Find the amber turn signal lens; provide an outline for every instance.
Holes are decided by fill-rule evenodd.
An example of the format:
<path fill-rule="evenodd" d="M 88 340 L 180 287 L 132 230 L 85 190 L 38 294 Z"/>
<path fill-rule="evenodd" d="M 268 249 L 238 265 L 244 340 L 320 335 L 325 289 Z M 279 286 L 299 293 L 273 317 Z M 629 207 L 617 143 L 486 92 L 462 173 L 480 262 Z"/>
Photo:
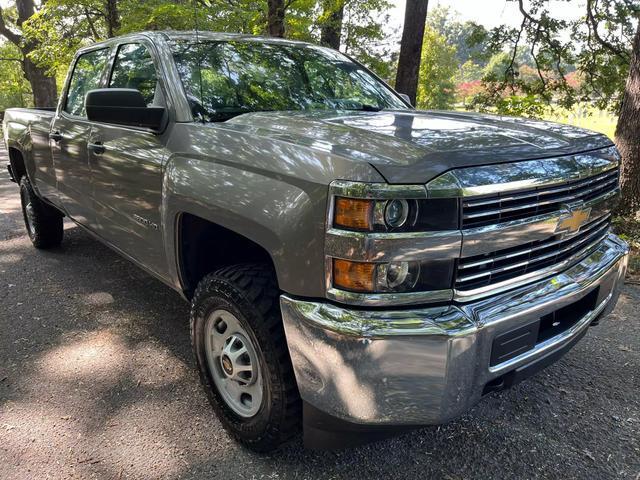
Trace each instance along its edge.
<path fill-rule="evenodd" d="M 353 262 L 340 259 L 333 259 L 333 282 L 334 286 L 342 289 L 359 292 L 372 292 L 374 289 L 374 280 L 375 264 L 371 263 Z"/>
<path fill-rule="evenodd" d="M 338 226 L 362 230 L 371 230 L 372 224 L 372 215 L 374 204 L 373 200 L 354 199 L 350 198 L 336 197 L 335 207 L 334 224 Z"/>

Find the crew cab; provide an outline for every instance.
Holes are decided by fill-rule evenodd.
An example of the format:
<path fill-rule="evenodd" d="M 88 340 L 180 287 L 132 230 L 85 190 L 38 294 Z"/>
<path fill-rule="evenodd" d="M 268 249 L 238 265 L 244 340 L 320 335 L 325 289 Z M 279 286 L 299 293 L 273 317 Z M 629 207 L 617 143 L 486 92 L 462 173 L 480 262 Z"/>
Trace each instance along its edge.
<path fill-rule="evenodd" d="M 614 308 L 625 274 L 629 247 L 610 231 L 611 215 L 619 195 L 619 155 L 609 138 L 586 130 L 546 122 L 462 112 L 419 111 L 366 68 L 337 51 L 302 42 L 207 32 L 145 32 L 116 38 L 81 49 L 74 58 L 56 109 L 8 109 L 4 118 L 4 139 L 10 155 L 9 174 L 19 184 L 26 228 L 35 248 L 55 248 L 63 239 L 63 216 L 180 293 L 191 305 L 192 342 L 201 381 L 224 427 L 250 448 L 270 451 L 303 429 L 305 442 L 313 448 L 333 448 L 378 438 L 402 429 L 444 423 L 464 413 L 484 396 L 510 386 L 554 362 Z"/>

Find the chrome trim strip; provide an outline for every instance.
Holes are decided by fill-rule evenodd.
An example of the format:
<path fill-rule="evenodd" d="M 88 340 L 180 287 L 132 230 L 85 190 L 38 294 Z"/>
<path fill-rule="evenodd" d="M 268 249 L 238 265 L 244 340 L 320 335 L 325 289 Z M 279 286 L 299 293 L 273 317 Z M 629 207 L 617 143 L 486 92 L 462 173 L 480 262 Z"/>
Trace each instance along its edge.
<path fill-rule="evenodd" d="M 459 258 L 462 240 L 462 234 L 459 230 L 434 232 L 376 233 L 355 232 L 332 228 L 327 231 L 325 247 L 326 254 L 334 258 L 342 258 L 356 261 L 379 262 L 442 259 Z"/>
<path fill-rule="evenodd" d="M 461 254 L 463 258 L 476 256 L 518 246 L 539 240 L 544 240 L 554 235 L 559 221 L 565 215 L 565 211 L 558 211 L 521 219 L 462 230 L 463 237 Z M 610 213 L 618 199 L 620 190 L 617 188 L 605 194 L 583 203 L 581 208 L 592 208 L 591 214 L 592 218 L 597 218 Z"/>
<path fill-rule="evenodd" d="M 605 149 L 579 154 L 560 157 L 456 169 L 447 172 L 428 183 L 426 188 L 429 198 L 455 197 L 465 197 L 494 194 L 503 192 L 521 190 L 553 185 L 597 175 L 618 167 L 620 163 L 620 156 L 614 146 Z"/>
<path fill-rule="evenodd" d="M 384 183 L 374 183 L 356 182 L 341 180 L 335 180 L 330 185 L 330 197 L 340 196 L 363 199 L 377 199 L 381 200 L 388 199 L 423 199 L 427 198 L 426 189 L 424 185 L 395 185 Z"/>
<path fill-rule="evenodd" d="M 346 291 L 331 287 L 327 292 L 327 298 L 334 301 L 351 305 L 366 306 L 401 306 L 440 302 L 450 302 L 453 298 L 453 289 L 401 293 L 358 293 Z"/>
<path fill-rule="evenodd" d="M 549 258 L 554 257 L 561 253 L 565 252 L 592 240 L 589 244 L 567 260 L 580 256 L 580 253 L 593 247 L 602 241 L 608 234 L 608 228 L 606 229 L 602 228 L 601 230 L 606 230 L 594 240 L 592 236 L 588 236 L 575 243 L 551 253 L 539 256 L 514 264 L 481 272 L 477 274 L 473 274 L 465 277 L 459 277 L 456 281 L 456 285 L 489 275 L 500 273 L 543 260 Z M 491 285 L 500 285 L 498 283 Z M 517 277 L 512 280 L 517 280 Z"/>
<path fill-rule="evenodd" d="M 601 246 L 608 240 L 612 240 L 617 237 L 608 232 L 607 236 L 587 246 L 569 258 L 561 262 L 539 270 L 511 279 L 501 282 L 470 290 L 464 290 L 454 289 L 454 301 L 462 303 L 470 302 L 476 300 L 501 293 L 558 273 L 581 261 L 595 249 Z"/>
<path fill-rule="evenodd" d="M 420 336 L 427 335 L 439 335 L 451 337 L 463 336 L 476 330 L 476 324 L 459 309 L 454 306 L 432 307 L 403 310 L 353 310 L 326 303 L 312 302 L 295 299 L 283 294 L 280 299 L 282 305 L 295 312 L 294 316 L 313 326 L 317 326 L 344 335 L 360 337 L 380 337 L 414 335 Z"/>
<path fill-rule="evenodd" d="M 497 199 L 495 197 L 485 198 L 481 198 L 477 200 L 471 199 L 464 201 L 464 207 L 474 207 L 488 205 L 494 203 L 506 202 L 544 195 L 548 195 L 576 189 L 575 185 L 561 186 L 548 189 L 534 191 L 528 190 L 505 197 L 501 197 Z M 588 181 L 579 184 L 578 188 L 582 188 L 597 181 L 606 180 L 600 187 L 608 185 L 617 182 L 618 178 L 617 171 L 603 175 L 597 176 Z M 537 202 L 537 204 L 544 204 L 557 201 L 564 201 L 564 198 L 556 200 L 541 202 Z M 592 192 L 595 189 L 591 188 L 586 193 Z"/>
<path fill-rule="evenodd" d="M 540 245 L 509 253 L 486 259 L 476 261 L 466 264 L 459 263 L 458 270 L 462 270 L 475 267 L 493 262 L 497 262 L 522 255 L 524 255 L 539 250 L 554 246 L 567 241 L 571 239 L 565 237 L 548 243 L 544 243 Z M 581 229 L 576 235 L 581 234 L 595 230 L 599 227 L 601 228 L 603 223 L 610 218 L 610 215 L 606 215 L 590 224 L 587 229 Z"/>
<path fill-rule="evenodd" d="M 474 213 L 464 214 L 462 219 L 471 219 L 480 218 L 486 216 L 491 216 L 498 215 L 504 212 L 512 212 L 520 210 L 525 210 L 529 208 L 534 208 L 541 205 L 545 205 L 565 203 L 569 203 L 582 200 L 582 197 L 586 196 L 598 190 L 603 190 L 607 187 L 617 184 L 618 180 L 617 177 L 595 187 L 593 187 L 577 195 L 560 197 L 552 200 L 545 200 L 512 207 L 503 208 L 499 208 L 491 210 Z M 499 200 L 495 200 L 491 203 L 499 203 L 509 201 L 509 198 Z M 606 191 L 603 195 L 610 193 Z M 542 195 L 545 193 L 541 193 L 537 195 Z"/>

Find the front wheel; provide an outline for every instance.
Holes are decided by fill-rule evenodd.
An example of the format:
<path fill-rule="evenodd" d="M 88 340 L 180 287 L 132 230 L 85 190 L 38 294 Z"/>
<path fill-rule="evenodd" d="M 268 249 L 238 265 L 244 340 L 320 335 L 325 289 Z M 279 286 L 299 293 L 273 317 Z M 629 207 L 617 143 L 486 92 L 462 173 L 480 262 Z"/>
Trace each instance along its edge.
<path fill-rule="evenodd" d="M 286 343 L 279 307 L 279 294 L 273 272 L 267 266 L 250 264 L 227 267 L 206 276 L 199 284 L 192 301 L 191 318 L 191 336 L 200 377 L 213 407 L 225 428 L 242 443 L 257 451 L 273 450 L 296 434 L 301 426 L 301 404 Z"/>
<path fill-rule="evenodd" d="M 23 175 L 20 181 L 20 192 L 23 215 L 26 229 L 29 237 L 32 243 L 36 248 L 43 249 L 51 248 L 61 244 L 63 237 L 63 215 L 53 207 L 43 202 L 35 193 L 27 177 Z"/>

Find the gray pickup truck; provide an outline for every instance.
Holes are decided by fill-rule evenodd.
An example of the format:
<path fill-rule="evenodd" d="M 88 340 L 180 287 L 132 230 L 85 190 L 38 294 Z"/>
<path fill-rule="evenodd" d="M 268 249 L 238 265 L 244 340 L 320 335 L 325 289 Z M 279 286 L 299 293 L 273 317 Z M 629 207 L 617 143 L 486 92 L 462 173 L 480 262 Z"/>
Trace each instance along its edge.
<path fill-rule="evenodd" d="M 242 442 L 259 451 L 271 450 L 303 429 L 305 442 L 312 447 L 338 447 L 382 437 L 398 430 L 446 422 L 462 414 L 487 394 L 511 386 L 557 360 L 614 307 L 625 273 L 629 247 L 610 232 L 611 214 L 619 195 L 619 154 L 604 135 L 562 125 L 471 113 L 418 111 L 364 67 L 336 51 L 300 42 L 215 33 L 153 32 L 120 37 L 79 50 L 74 60 L 56 110 L 9 109 L 4 118 L 4 139 L 10 155 L 9 175 L 19 184 L 27 232 L 36 248 L 56 247 L 62 240 L 64 216 L 180 293 L 191 305 L 192 342 L 201 380 L 223 425 Z"/>

